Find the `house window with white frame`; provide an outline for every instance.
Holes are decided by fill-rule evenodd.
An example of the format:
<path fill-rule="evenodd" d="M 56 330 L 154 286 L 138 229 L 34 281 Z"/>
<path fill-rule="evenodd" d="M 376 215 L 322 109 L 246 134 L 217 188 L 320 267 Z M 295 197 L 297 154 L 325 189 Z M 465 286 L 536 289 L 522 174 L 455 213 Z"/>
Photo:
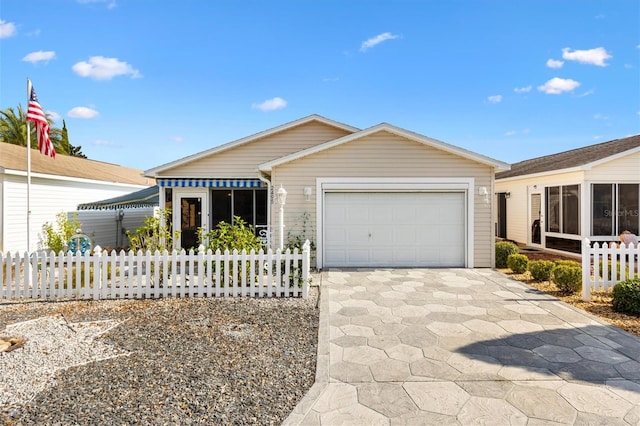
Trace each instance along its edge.
<path fill-rule="evenodd" d="M 267 226 L 267 191 L 264 189 L 213 189 L 211 192 L 211 225 L 213 229 L 222 221 L 232 224 L 233 218 L 237 216 L 256 229 Z"/>
<path fill-rule="evenodd" d="M 546 214 L 547 218 L 546 227 L 546 232 L 576 235 L 580 235 L 580 185 L 563 185 L 565 186 L 546 187 Z"/>
<path fill-rule="evenodd" d="M 616 236 L 626 230 L 638 235 L 640 230 L 640 184 L 607 183 L 605 184 L 591 184 L 591 234 L 594 236 Z"/>

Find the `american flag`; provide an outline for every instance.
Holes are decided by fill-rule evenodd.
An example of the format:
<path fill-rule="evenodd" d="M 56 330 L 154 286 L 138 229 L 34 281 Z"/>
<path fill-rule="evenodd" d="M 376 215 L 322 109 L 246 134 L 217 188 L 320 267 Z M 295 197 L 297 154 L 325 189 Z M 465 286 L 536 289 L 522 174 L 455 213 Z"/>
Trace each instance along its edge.
<path fill-rule="evenodd" d="M 50 133 L 49 126 L 46 116 L 39 103 L 34 89 L 31 85 L 27 113 L 27 120 L 35 123 L 39 149 L 42 154 L 47 155 L 54 158 L 56 154 L 54 147 L 50 139 L 49 134 Z"/>

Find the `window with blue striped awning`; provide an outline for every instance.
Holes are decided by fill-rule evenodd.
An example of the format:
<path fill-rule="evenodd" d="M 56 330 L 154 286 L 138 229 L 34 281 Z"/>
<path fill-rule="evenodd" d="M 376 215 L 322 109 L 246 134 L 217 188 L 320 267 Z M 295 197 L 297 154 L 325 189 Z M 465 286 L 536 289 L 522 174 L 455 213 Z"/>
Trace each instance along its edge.
<path fill-rule="evenodd" d="M 157 180 L 157 182 L 160 187 L 195 187 L 218 188 L 259 188 L 264 186 L 264 183 L 258 179 L 217 179 L 195 178 L 162 178 Z"/>

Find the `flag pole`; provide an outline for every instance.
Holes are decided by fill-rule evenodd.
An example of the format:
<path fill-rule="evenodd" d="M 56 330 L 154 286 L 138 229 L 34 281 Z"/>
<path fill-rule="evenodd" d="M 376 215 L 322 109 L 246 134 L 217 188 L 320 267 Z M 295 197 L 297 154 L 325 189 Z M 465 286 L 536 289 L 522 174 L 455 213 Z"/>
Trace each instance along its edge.
<path fill-rule="evenodd" d="M 31 173 L 31 151 L 30 147 L 31 143 L 30 138 L 30 123 L 28 119 L 26 120 L 27 128 L 27 240 L 27 252 L 30 252 L 30 218 L 31 214 L 30 205 Z M 28 107 L 31 94 L 31 82 L 27 77 L 27 109 Z"/>

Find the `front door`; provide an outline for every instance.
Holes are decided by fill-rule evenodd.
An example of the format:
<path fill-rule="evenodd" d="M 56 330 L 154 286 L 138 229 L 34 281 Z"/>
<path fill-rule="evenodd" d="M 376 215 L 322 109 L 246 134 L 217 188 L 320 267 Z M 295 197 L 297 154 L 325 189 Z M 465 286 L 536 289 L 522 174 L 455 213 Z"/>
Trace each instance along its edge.
<path fill-rule="evenodd" d="M 199 244 L 198 239 L 198 230 L 207 222 L 203 220 L 203 212 L 202 207 L 207 205 L 205 204 L 206 193 L 201 194 L 196 193 L 180 196 L 178 217 L 180 228 L 180 247 L 186 250 L 193 248 L 197 248 Z"/>
<path fill-rule="evenodd" d="M 533 246 L 542 246 L 543 215 L 542 217 L 542 194 L 539 190 L 534 192 L 530 192 L 529 201 L 529 244 Z"/>

